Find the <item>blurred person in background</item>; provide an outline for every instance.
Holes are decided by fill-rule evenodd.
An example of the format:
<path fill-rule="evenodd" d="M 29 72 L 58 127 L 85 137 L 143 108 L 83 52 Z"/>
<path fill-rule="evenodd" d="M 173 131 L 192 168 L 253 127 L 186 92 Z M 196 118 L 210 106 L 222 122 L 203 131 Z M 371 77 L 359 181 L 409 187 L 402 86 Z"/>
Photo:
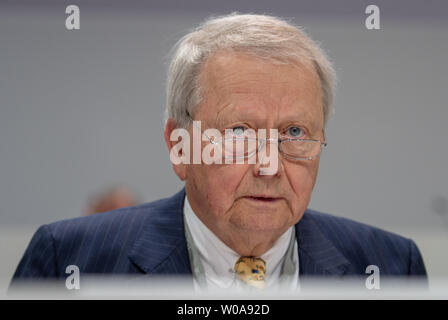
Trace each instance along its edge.
<path fill-rule="evenodd" d="M 111 186 L 99 192 L 95 193 L 89 197 L 85 214 L 88 215 L 110 211 L 122 208 L 135 206 L 139 204 L 138 198 L 130 188 L 126 186 L 122 185 L 114 185 L 116 186 Z"/>

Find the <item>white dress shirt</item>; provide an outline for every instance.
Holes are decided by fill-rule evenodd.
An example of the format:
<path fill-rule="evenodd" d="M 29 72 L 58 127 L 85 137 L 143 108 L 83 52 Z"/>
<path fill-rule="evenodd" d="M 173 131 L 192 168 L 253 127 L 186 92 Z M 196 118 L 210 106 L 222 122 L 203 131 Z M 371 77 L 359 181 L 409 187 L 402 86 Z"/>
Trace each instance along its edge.
<path fill-rule="evenodd" d="M 232 289 L 241 289 L 243 285 L 234 272 L 234 266 L 240 255 L 230 248 L 217 237 L 195 214 L 190 205 L 187 197 L 185 197 L 184 208 L 185 222 L 190 231 L 195 247 L 198 251 L 205 275 L 207 285 L 209 289 L 225 288 Z M 274 246 L 260 257 L 266 262 L 266 289 L 279 288 L 282 266 L 285 260 L 285 255 L 291 242 L 292 233 L 296 231 L 292 226 L 275 242 Z M 288 288 L 295 290 L 298 286 L 298 270 L 299 266 L 298 259 L 297 241 L 294 240 L 293 256 L 292 261 L 297 271 L 292 277 L 291 282 L 287 284 Z M 195 276 L 193 280 L 196 289 L 201 290 L 198 280 Z"/>

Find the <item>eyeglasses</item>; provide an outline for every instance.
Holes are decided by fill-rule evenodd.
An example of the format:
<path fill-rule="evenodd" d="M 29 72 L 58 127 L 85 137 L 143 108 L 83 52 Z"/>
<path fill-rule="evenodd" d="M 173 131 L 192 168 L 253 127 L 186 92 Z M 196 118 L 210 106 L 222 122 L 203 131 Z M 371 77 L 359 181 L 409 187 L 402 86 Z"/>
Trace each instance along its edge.
<path fill-rule="evenodd" d="M 294 160 L 312 160 L 321 154 L 323 148 L 327 146 L 327 142 L 323 142 L 319 140 L 312 139 L 290 138 L 267 139 L 254 136 L 238 136 L 226 137 L 219 139 L 214 139 L 210 137 L 204 132 L 204 136 L 214 145 L 222 149 L 222 155 L 224 159 L 247 159 L 252 157 L 261 150 L 264 144 L 268 141 L 271 143 L 278 143 L 279 152 L 287 158 Z M 199 128 L 190 117 L 194 126 L 199 129 Z"/>

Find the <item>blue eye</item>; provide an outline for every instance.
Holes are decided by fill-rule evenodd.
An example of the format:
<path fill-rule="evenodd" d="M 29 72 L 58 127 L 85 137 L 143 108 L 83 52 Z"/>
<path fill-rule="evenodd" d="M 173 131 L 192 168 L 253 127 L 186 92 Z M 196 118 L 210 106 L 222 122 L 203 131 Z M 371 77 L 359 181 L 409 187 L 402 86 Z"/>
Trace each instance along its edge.
<path fill-rule="evenodd" d="M 293 126 L 293 127 L 288 128 L 288 134 L 293 137 L 298 137 L 302 136 L 304 132 L 303 131 L 300 127 Z"/>
<path fill-rule="evenodd" d="M 236 136 L 240 136 L 245 133 L 246 128 L 242 126 L 238 126 L 233 128 L 232 127 L 233 133 Z"/>

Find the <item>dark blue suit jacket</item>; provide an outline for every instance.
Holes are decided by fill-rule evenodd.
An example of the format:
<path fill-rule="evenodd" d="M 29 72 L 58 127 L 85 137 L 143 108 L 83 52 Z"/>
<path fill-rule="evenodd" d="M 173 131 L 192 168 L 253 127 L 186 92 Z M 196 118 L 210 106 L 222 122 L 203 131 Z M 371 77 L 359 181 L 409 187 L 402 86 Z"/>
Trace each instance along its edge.
<path fill-rule="evenodd" d="M 79 267 L 81 274 L 191 274 L 191 270 L 184 231 L 183 218 L 183 208 L 185 193 L 184 189 L 172 197 L 133 207 L 121 209 L 106 213 L 66 220 L 42 226 L 37 230 L 17 268 L 13 280 L 25 278 L 66 278 L 65 268 L 69 265 L 75 265 Z M 367 265 L 378 265 L 381 275 L 416 275 L 427 276 L 420 252 L 413 241 L 388 232 L 343 218 L 308 210 L 295 227 L 298 242 L 299 266 L 300 276 L 309 275 L 321 276 L 326 275 L 340 276 L 351 275 L 365 275 Z"/>

